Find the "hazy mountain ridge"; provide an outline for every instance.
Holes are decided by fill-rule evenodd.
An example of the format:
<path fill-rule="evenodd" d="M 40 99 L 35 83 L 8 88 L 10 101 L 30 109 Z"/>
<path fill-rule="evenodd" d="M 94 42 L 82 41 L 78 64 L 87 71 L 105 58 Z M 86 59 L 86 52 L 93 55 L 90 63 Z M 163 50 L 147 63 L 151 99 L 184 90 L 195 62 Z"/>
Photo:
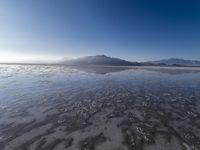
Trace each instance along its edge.
<path fill-rule="evenodd" d="M 176 58 L 170 58 L 168 59 L 164 59 L 157 61 L 149 61 L 149 63 L 156 64 L 160 64 L 173 65 L 177 65 L 192 66 L 200 66 L 200 61 L 196 60 L 188 60 Z"/>
<path fill-rule="evenodd" d="M 54 64 L 71 65 L 75 65 L 79 66 L 84 65 L 91 65 L 110 66 L 187 66 L 200 67 L 200 61 L 196 60 L 187 60 L 183 59 L 175 58 L 164 59 L 156 61 L 149 61 L 143 62 L 129 61 L 118 58 L 106 56 L 107 55 L 97 55 L 95 56 L 87 56 L 74 59 L 64 58 L 59 61 L 55 62 L 47 61 L 42 62 L 42 61 L 33 62 L 31 61 L 24 62 L 6 63 L 0 63 L 1 64 Z"/>
<path fill-rule="evenodd" d="M 120 66 L 129 66 L 140 65 L 140 63 L 136 62 L 132 62 L 117 58 L 111 57 L 109 57 L 105 55 L 98 55 L 94 56 L 88 56 L 75 59 L 71 60 L 64 61 L 65 64 L 76 65 L 103 65 Z"/>
<path fill-rule="evenodd" d="M 164 59 L 156 61 L 138 62 L 129 61 L 118 58 L 113 57 L 109 57 L 105 55 L 98 55 L 94 56 L 87 56 L 75 59 L 69 60 L 65 60 L 60 63 L 71 65 L 102 65 L 119 66 L 200 66 L 200 61 L 196 60 L 189 60 L 174 58 Z"/>

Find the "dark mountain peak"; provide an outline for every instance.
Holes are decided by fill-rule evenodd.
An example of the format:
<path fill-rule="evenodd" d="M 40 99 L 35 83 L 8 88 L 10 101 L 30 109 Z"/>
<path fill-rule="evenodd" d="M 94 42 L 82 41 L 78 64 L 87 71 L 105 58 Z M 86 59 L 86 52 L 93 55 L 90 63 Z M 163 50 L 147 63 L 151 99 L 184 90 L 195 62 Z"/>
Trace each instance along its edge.
<path fill-rule="evenodd" d="M 77 59 L 107 59 L 112 58 L 105 55 L 96 55 L 94 56 L 87 56 L 79 58 Z"/>
<path fill-rule="evenodd" d="M 171 57 L 173 58 L 164 59 L 167 60 L 182 60 L 184 59 L 177 58 Z"/>
<path fill-rule="evenodd" d="M 104 55 L 98 55 L 94 56 L 87 56 L 79 58 L 72 60 L 63 62 L 66 64 L 75 65 L 103 65 L 120 66 L 126 66 L 139 65 L 139 63 L 135 62 L 131 62 L 117 58 L 111 57 Z"/>
<path fill-rule="evenodd" d="M 94 57 L 103 57 L 106 58 L 104 57 L 108 58 L 108 56 L 101 54 L 103 55 L 97 55 Z"/>

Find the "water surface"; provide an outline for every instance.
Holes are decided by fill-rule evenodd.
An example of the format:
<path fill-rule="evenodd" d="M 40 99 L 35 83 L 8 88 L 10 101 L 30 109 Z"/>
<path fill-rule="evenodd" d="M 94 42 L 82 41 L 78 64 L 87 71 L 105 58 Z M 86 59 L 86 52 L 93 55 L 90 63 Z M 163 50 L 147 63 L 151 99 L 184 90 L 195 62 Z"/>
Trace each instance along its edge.
<path fill-rule="evenodd" d="M 164 68 L 124 67 L 72 67 L 60 65 L 0 65 L 0 146 L 4 150 L 63 150 L 65 149 L 74 150 L 78 149 L 83 150 L 89 149 L 106 150 L 139 150 L 143 149 L 162 150 L 195 150 L 200 149 L 200 109 L 199 105 L 200 95 L 200 72 L 198 69 L 178 68 Z"/>

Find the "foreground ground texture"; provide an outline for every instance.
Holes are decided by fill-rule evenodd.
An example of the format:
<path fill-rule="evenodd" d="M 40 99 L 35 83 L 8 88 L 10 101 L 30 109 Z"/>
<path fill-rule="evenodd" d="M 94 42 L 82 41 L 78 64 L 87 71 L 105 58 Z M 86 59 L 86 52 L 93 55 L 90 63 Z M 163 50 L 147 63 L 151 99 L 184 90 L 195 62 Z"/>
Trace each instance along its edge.
<path fill-rule="evenodd" d="M 46 66 L 42 65 L 38 66 L 30 65 L 0 65 L 0 150 L 103 150 L 200 150 L 200 144 L 200 71 L 191 69 L 147 68 L 125 68 L 97 68 L 77 68 L 62 66 Z"/>

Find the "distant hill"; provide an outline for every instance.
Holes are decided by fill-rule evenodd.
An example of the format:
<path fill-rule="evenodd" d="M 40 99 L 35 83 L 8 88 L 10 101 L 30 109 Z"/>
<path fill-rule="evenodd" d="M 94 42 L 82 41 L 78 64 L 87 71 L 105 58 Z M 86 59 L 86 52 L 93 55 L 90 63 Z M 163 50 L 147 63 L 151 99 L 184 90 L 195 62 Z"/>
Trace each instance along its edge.
<path fill-rule="evenodd" d="M 98 55 L 94 56 L 87 56 L 75 59 L 69 60 L 65 60 L 61 61 L 62 64 L 73 65 L 99 65 L 116 66 L 200 66 L 200 61 L 194 60 L 189 60 L 174 58 L 164 59 L 157 61 L 140 62 L 135 62 L 127 61 L 122 59 L 111 57 L 109 57 L 105 55 Z"/>
<path fill-rule="evenodd" d="M 95 56 L 89 56 L 78 58 L 76 59 L 63 61 L 62 63 L 72 65 L 103 65 L 120 66 L 131 66 L 140 65 L 140 63 L 136 62 L 131 62 L 117 58 L 105 56 L 106 55 L 97 55 Z"/>
<path fill-rule="evenodd" d="M 158 65 L 159 64 L 171 65 L 176 66 L 200 66 L 200 61 L 194 60 L 189 60 L 174 58 L 168 58 L 170 59 L 165 59 L 157 61 L 151 61 L 147 63 L 149 63 Z"/>

